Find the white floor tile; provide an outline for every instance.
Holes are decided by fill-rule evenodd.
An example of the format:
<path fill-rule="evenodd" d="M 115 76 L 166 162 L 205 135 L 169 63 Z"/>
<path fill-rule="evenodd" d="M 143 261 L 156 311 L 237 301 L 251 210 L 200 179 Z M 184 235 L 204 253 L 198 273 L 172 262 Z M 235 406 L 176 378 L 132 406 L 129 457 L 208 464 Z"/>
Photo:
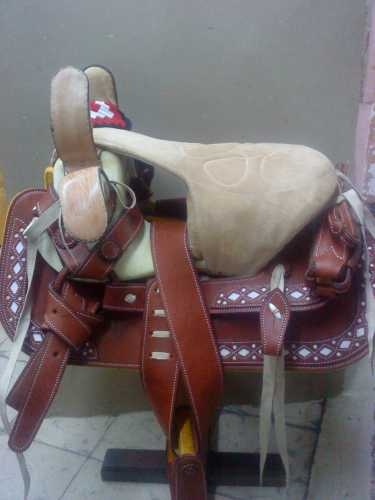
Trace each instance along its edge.
<path fill-rule="evenodd" d="M 31 475 L 31 487 L 29 500 L 58 500 L 61 496 L 85 460 L 84 457 L 38 443 L 33 443 L 31 447 L 26 453 L 26 459 Z M 7 448 L 7 436 L 3 433 L 0 437 L 0 496 L 1 500 L 17 500 L 23 498 L 23 485 L 15 454 Z"/>
<path fill-rule="evenodd" d="M 103 461 L 105 453 L 108 448 L 147 449 L 165 449 L 165 437 L 153 413 L 151 412 L 135 412 L 122 415 L 116 418 L 104 435 L 98 446 L 93 453 L 93 457 Z"/>
<path fill-rule="evenodd" d="M 348 389 L 340 396 L 328 401 L 313 467 L 312 472 L 308 500 L 314 500 L 324 498 L 331 500 L 340 500 L 344 498 L 350 500 L 370 500 L 370 489 L 373 478 L 371 471 L 372 463 L 372 448 L 371 443 L 375 432 L 374 419 L 374 380 L 371 375 L 367 361 L 360 364 L 355 377 L 347 381 Z"/>
<path fill-rule="evenodd" d="M 152 500 L 170 500 L 168 485 L 106 482 L 101 481 L 100 471 L 102 463 L 96 460 L 89 459 L 80 472 L 69 487 L 62 499 L 63 500 Z"/>
<path fill-rule="evenodd" d="M 103 435 L 111 421 L 113 417 L 104 416 L 79 418 L 47 418 L 43 423 L 37 435 L 37 441 L 75 452 L 85 456 L 88 456 L 97 444 L 99 440 Z"/>

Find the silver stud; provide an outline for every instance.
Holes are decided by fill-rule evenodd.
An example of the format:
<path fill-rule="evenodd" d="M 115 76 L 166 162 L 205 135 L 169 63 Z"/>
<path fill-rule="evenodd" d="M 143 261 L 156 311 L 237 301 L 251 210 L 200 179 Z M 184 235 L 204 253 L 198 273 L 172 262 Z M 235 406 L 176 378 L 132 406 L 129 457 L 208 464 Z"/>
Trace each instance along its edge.
<path fill-rule="evenodd" d="M 124 301 L 130 304 L 134 303 L 136 301 L 137 297 L 136 295 L 132 293 L 129 293 L 125 295 Z"/>

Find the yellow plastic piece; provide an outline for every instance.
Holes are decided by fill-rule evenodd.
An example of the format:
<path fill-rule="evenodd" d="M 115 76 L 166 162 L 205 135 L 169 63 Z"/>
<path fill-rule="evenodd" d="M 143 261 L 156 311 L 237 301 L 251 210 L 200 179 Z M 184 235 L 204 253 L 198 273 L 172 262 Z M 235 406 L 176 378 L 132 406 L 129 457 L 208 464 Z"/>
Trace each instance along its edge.
<path fill-rule="evenodd" d="M 183 420 L 180 430 L 178 438 L 178 449 L 179 455 L 191 454 L 195 454 L 195 447 L 194 442 L 193 429 L 191 419 L 188 415 Z"/>
<path fill-rule="evenodd" d="M 175 417 L 176 421 L 177 443 L 177 450 L 173 450 L 171 446 L 168 446 L 167 455 L 168 462 L 172 462 L 176 455 L 180 456 L 188 454 L 196 455 L 196 450 L 193 429 L 193 425 L 191 417 L 189 412 L 185 410 L 180 410 Z"/>
<path fill-rule="evenodd" d="M 49 165 L 45 168 L 44 172 L 43 179 L 45 189 L 46 189 L 53 184 L 53 166 Z"/>

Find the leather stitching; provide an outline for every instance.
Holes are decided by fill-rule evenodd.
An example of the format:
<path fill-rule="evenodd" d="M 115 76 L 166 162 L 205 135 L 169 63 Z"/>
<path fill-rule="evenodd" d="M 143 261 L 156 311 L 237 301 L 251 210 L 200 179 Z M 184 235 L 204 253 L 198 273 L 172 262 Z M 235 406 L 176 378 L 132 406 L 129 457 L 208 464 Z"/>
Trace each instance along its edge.
<path fill-rule="evenodd" d="M 198 284 L 197 277 L 191 261 L 190 253 L 187 246 L 187 229 L 185 228 L 184 238 L 185 258 L 188 263 L 192 275 L 195 288 L 200 302 L 201 308 L 200 312 L 204 317 L 211 342 L 211 346 L 213 350 L 218 372 L 219 372 L 220 376 L 220 393 L 223 389 L 223 379 L 222 366 L 219 358 L 213 333 L 212 326 L 207 314 L 206 306 L 203 299 L 200 287 Z"/>
<path fill-rule="evenodd" d="M 53 399 L 62 376 L 63 369 L 69 355 L 69 349 L 67 349 L 58 369 L 56 380 L 44 410 L 41 414 L 38 420 L 34 426 L 34 430 L 31 432 L 29 437 L 22 446 L 17 445 L 16 443 L 12 446 L 14 450 L 20 452 L 28 447 L 32 441 L 39 428 L 40 423 L 44 418 L 45 414 L 46 414 Z M 17 420 L 11 435 L 15 438 L 18 429 L 23 419 L 24 414 L 28 405 L 41 370 L 44 366 L 45 360 L 52 337 L 51 335 L 47 340 L 46 346 L 42 358 L 35 375 L 25 403 L 20 413 L 17 417 Z"/>
<path fill-rule="evenodd" d="M 86 330 L 89 335 L 91 331 L 91 328 L 82 321 L 76 313 L 65 304 L 61 301 L 61 300 L 55 293 L 50 290 L 49 289 L 49 294 L 51 294 L 55 301 L 60 304 L 63 309 L 72 317 L 76 319 L 81 326 Z"/>
<path fill-rule="evenodd" d="M 179 361 L 182 369 L 184 373 L 184 377 L 186 384 L 187 389 L 189 393 L 191 404 L 192 404 L 198 429 L 199 434 L 203 440 L 202 432 L 200 426 L 199 414 L 198 414 L 190 383 L 185 365 L 177 338 L 173 323 L 171 323 L 169 311 L 169 306 L 165 294 L 164 287 L 159 270 L 158 264 L 158 260 L 159 259 L 155 258 L 155 265 L 157 273 L 160 289 L 163 299 L 164 306 L 166 310 L 167 314 L 167 318 L 170 330 L 173 334 L 173 337 L 179 357 Z M 158 252 L 158 248 L 156 244 L 155 237 L 155 227 L 153 223 L 152 230 L 152 245 L 156 256 Z"/>

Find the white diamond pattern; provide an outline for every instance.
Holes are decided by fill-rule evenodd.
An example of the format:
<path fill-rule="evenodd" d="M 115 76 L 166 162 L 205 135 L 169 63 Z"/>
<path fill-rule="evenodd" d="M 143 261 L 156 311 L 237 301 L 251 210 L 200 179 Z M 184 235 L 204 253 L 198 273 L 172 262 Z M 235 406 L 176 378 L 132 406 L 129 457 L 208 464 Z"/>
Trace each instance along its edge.
<path fill-rule="evenodd" d="M 356 332 L 356 335 L 359 339 L 359 337 L 363 337 L 365 334 L 365 329 L 363 328 L 358 328 Z"/>
<path fill-rule="evenodd" d="M 39 333 L 34 333 L 33 336 L 34 341 L 38 343 L 42 342 L 43 338 L 41 334 Z"/>
<path fill-rule="evenodd" d="M 321 354 L 326 357 L 328 356 L 332 353 L 332 349 L 331 349 L 326 346 L 324 346 L 320 351 Z"/>
<path fill-rule="evenodd" d="M 13 282 L 10 287 L 11 292 L 15 295 L 19 288 L 19 287 L 16 281 L 13 281 Z"/>
<path fill-rule="evenodd" d="M 304 346 L 297 351 L 299 355 L 303 357 L 305 359 L 311 355 L 312 351 Z"/>
<path fill-rule="evenodd" d="M 254 291 L 251 291 L 248 295 L 249 298 L 253 300 L 257 298 L 260 294 L 257 292 L 253 290 Z"/>
<path fill-rule="evenodd" d="M 13 270 L 15 274 L 18 274 L 20 272 L 21 268 L 20 264 L 18 262 L 13 266 Z"/>
<path fill-rule="evenodd" d="M 349 340 L 343 340 L 340 344 L 339 348 L 340 347 L 342 349 L 348 349 L 350 347 L 351 343 L 351 341 Z"/>
<path fill-rule="evenodd" d="M 231 353 L 228 349 L 224 347 L 225 348 L 220 349 L 220 353 L 221 357 L 225 358 L 226 357 Z"/>
<path fill-rule="evenodd" d="M 18 254 L 21 254 L 24 248 L 23 242 L 19 241 L 15 248 Z"/>
<path fill-rule="evenodd" d="M 234 302 L 237 301 L 240 296 L 241 295 L 236 292 L 232 292 L 228 297 L 228 299 Z"/>
<path fill-rule="evenodd" d="M 11 311 L 15 314 L 17 311 L 19 306 L 18 305 L 16 302 L 12 302 L 11 306 L 10 307 Z"/>
<path fill-rule="evenodd" d="M 243 357 L 247 357 L 249 355 L 250 351 L 248 349 L 244 348 L 242 348 L 238 353 L 239 355 Z"/>
<path fill-rule="evenodd" d="M 302 293 L 297 290 L 296 290 L 290 294 L 292 297 L 298 300 L 299 299 L 303 296 L 303 293 Z"/>

